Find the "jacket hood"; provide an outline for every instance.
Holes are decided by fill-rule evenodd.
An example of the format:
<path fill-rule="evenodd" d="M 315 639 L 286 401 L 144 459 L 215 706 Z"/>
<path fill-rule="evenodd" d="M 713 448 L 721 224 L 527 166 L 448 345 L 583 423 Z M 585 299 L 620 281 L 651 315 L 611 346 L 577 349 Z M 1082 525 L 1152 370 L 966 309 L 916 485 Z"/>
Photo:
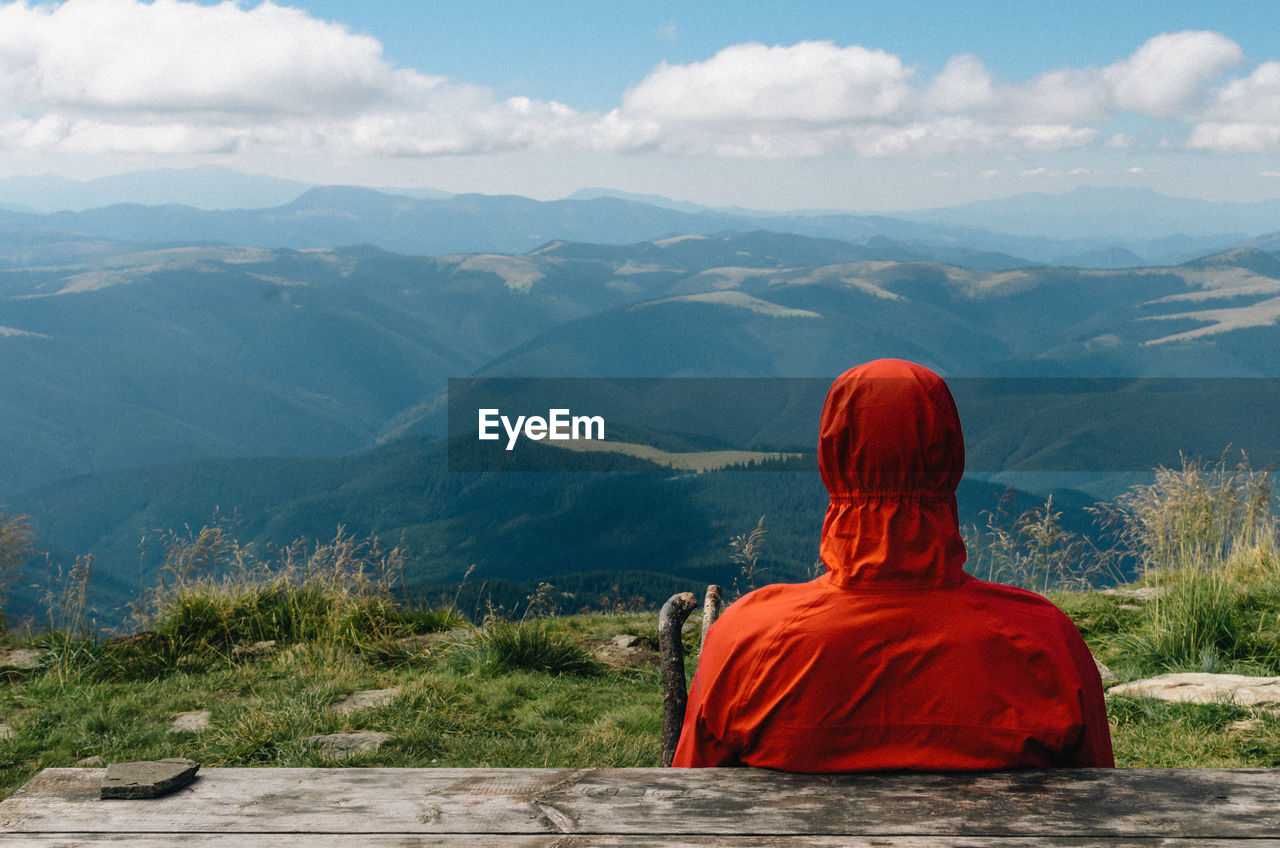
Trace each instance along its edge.
<path fill-rule="evenodd" d="M 831 498 L 823 526 L 820 553 L 831 581 L 841 586 L 895 588 L 950 585 L 967 579 L 962 569 L 967 554 L 959 531 L 955 492 L 964 470 L 964 446 L 959 417 L 951 393 L 941 378 L 930 370 L 910 362 L 885 359 L 854 367 L 836 379 L 828 393 L 821 418 L 818 467 Z"/>

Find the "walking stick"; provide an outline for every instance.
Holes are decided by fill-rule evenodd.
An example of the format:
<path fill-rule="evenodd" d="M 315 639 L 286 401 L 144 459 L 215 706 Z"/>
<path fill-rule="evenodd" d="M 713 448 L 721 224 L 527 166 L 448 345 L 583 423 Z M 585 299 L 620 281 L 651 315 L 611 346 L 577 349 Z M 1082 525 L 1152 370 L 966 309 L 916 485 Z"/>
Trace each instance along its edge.
<path fill-rule="evenodd" d="M 663 719 L 661 741 L 661 765 L 666 768 L 671 765 L 678 744 L 687 704 L 687 684 L 684 653 L 681 635 L 684 623 L 698 602 L 692 593 L 683 592 L 672 596 L 661 608 L 658 621 L 658 636 L 663 695 Z M 704 605 L 702 632 L 703 640 L 711 621 L 720 613 L 720 587 L 713 585 L 708 588 Z"/>

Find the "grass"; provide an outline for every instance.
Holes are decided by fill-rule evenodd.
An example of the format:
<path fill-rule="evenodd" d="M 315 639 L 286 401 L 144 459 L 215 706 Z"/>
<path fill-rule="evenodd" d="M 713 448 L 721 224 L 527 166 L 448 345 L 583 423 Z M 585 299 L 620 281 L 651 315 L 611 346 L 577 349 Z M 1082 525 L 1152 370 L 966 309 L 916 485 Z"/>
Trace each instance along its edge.
<path fill-rule="evenodd" d="M 141 613 L 144 631 L 129 640 L 101 642 L 87 635 L 82 618 L 85 566 L 71 569 L 59 617 L 63 628 L 35 639 L 51 651 L 40 669 L 11 674 L 0 686 L 0 719 L 13 729 L 0 743 L 0 796 L 7 796 L 43 767 L 76 765 L 92 756 L 107 762 L 185 756 L 209 766 L 324 766 L 335 762 L 301 741 L 304 737 L 345 730 L 380 730 L 392 737 L 378 752 L 353 755 L 339 763 L 352 766 L 590 767 L 658 765 L 661 712 L 660 678 L 655 663 L 611 668 L 593 657 L 590 648 L 620 633 L 633 633 L 656 645 L 655 613 L 552 614 L 550 586 L 540 588 L 519 622 L 494 616 L 477 628 L 448 608 L 415 609 L 396 602 L 400 553 L 338 531 L 334 539 L 258 554 L 241 548 L 226 524 L 170 535 L 166 576 Z M 987 552 L 989 565 L 1015 581 L 1053 589 L 1051 596 L 1076 622 L 1096 656 L 1124 680 L 1186 669 L 1280 676 L 1280 547 L 1266 474 L 1220 462 L 1162 470 L 1155 481 L 1102 508 L 1119 543 L 1109 556 L 1132 558 L 1143 570 L 1137 585 L 1162 592 L 1154 600 L 1085 590 L 1100 566 L 1096 559 L 1055 581 L 1082 543 L 1058 532 L 1052 504 L 1015 518 Z M 1108 704 L 1118 765 L 1134 767 L 1280 767 L 1280 715 L 1229 704 L 1176 704 L 1110 695 Z M 342 694 L 395 687 L 399 694 L 386 706 L 339 715 L 328 709 Z M 210 710 L 212 729 L 193 735 L 168 731 L 176 712 Z M 236 656 L 234 648 L 269 639 L 278 642 L 276 652 L 254 660 Z M 686 651 L 696 649 L 696 632 L 686 633 Z"/>
<path fill-rule="evenodd" d="M 13 515 L 0 511 L 0 608 L 2 608 L 9 586 L 20 578 L 20 570 L 25 561 L 34 553 L 32 542 L 33 533 L 29 516 Z"/>
<path fill-rule="evenodd" d="M 591 676 L 601 671 L 601 664 L 595 660 L 568 634 L 555 628 L 546 620 L 514 621 L 497 620 L 490 623 L 478 632 L 469 645 L 454 653 L 460 667 L 475 669 L 490 676 L 519 671 L 543 672 L 555 675 L 566 674 Z"/>
<path fill-rule="evenodd" d="M 1280 766 L 1280 721 L 1274 713 L 1264 710 L 1253 710 L 1231 704 L 1202 704 L 1170 703 L 1150 699 L 1113 696 L 1107 700 L 1117 765 L 1135 768 L 1274 768 Z"/>
<path fill-rule="evenodd" d="M 1153 484 L 1134 488 L 1101 511 L 1115 530 L 1125 553 L 1139 563 L 1144 573 L 1140 583 L 1158 591 L 1154 598 L 1138 605 L 1139 613 L 1094 634 L 1095 650 L 1111 658 L 1130 675 L 1182 671 L 1227 672 L 1262 675 L 1280 674 L 1280 531 L 1277 527 L 1269 473 L 1250 469 L 1245 461 L 1230 467 L 1221 459 L 1215 466 L 1186 460 L 1180 469 L 1160 469 Z"/>
<path fill-rule="evenodd" d="M 382 651 L 308 642 L 295 643 L 262 660 L 240 662 L 228 660 L 195 671 L 172 667 L 148 678 L 107 679 L 101 674 L 60 675 L 54 666 L 0 689 L 0 716 L 16 730 L 11 738 L 0 740 L 0 795 L 6 796 L 43 767 L 76 765 L 83 758 L 97 756 L 108 762 L 187 755 L 208 766 L 321 766 L 335 763 L 299 740 L 336 731 L 381 730 L 393 737 L 379 752 L 348 757 L 342 764 L 400 766 L 657 766 L 661 709 L 660 678 L 655 668 L 608 669 L 588 656 L 579 643 L 621 633 L 656 633 L 656 617 L 650 614 L 588 616 L 542 622 L 502 622 L 480 631 L 478 639 L 443 639 L 424 649 L 392 657 Z M 328 708 L 342 695 L 355 690 L 396 687 L 400 692 L 387 706 L 338 715 Z M 197 735 L 168 732 L 175 713 L 209 709 L 213 728 Z M 564 670 L 520 668 L 521 664 L 547 666 L 547 657 L 572 660 Z M 524 651 L 514 660 L 505 647 L 513 634 Z"/>

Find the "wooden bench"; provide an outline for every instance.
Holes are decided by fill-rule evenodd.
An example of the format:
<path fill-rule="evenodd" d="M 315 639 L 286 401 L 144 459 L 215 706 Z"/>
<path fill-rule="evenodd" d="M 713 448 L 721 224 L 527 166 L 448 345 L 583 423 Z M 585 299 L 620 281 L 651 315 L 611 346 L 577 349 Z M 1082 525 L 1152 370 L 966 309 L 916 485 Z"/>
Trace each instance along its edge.
<path fill-rule="evenodd" d="M 507 848 L 539 846 L 995 846 L 1202 846 L 1246 843 L 1257 848 L 1280 848 L 1280 770 L 1066 770 L 963 774 L 797 775 L 750 769 L 573 769 L 207 768 L 190 787 L 155 800 L 98 800 L 104 769 L 45 769 L 0 806 L 0 847 L 38 848 L 73 846 L 161 846 L 301 848 L 498 845 Z"/>

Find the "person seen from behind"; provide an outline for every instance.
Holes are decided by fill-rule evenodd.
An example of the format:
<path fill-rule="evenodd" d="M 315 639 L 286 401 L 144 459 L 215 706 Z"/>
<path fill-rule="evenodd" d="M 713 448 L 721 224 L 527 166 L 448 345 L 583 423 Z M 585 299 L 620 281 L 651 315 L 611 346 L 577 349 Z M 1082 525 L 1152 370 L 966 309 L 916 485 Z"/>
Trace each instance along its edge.
<path fill-rule="evenodd" d="M 830 496 L 819 549 L 827 573 L 809 583 L 768 585 L 732 603 L 710 629 L 699 660 L 673 765 L 678 767 L 751 766 L 810 773 L 870 770 L 986 770 L 1025 767 L 1114 767 L 1114 762 L 1101 682 L 1091 654 L 1070 619 L 1049 601 L 1033 592 L 979 580 L 963 572 L 966 552 L 960 533 L 955 493 L 964 469 L 964 447 L 958 413 L 944 380 L 924 367 L 902 360 L 878 360 L 849 370 L 835 381 L 827 396 L 820 424 L 819 467 Z"/>

